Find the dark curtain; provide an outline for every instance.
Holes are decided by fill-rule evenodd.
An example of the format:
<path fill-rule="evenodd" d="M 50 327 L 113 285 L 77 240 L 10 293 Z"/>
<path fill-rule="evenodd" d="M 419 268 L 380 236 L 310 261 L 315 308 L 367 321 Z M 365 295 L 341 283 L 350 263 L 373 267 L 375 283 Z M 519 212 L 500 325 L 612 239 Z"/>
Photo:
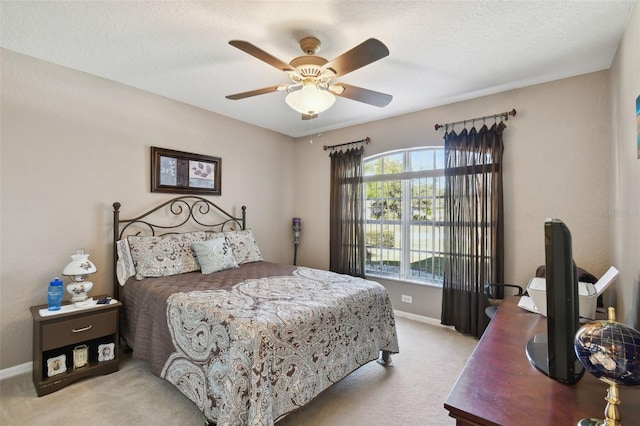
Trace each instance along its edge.
<path fill-rule="evenodd" d="M 484 284 L 492 282 L 504 282 L 504 231 L 502 182 L 503 130 L 507 127 L 501 122 L 489 128 L 483 126 L 478 132 L 474 127 L 470 130 L 465 129 L 458 135 L 453 131 L 445 134 L 445 254 L 442 308 L 442 324 L 453 326 L 462 333 L 480 337 L 488 324 L 489 320 L 484 311 L 489 302 L 484 294 Z"/>
<path fill-rule="evenodd" d="M 362 180 L 363 158 L 363 148 L 334 152 L 330 155 L 331 159 L 330 221 L 330 271 L 363 277 L 364 273 L 365 255 L 363 214 L 363 189 Z"/>

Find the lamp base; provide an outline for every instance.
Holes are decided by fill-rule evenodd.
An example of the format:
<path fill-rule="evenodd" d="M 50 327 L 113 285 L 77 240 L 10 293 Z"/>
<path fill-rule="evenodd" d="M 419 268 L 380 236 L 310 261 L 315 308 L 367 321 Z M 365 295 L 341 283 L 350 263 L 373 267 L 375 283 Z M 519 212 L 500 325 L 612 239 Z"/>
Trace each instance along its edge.
<path fill-rule="evenodd" d="M 93 288 L 93 283 L 88 281 L 83 281 L 81 282 L 75 282 L 67 285 L 66 289 L 72 296 L 71 302 L 75 303 L 84 301 L 88 299 L 87 293 Z"/>

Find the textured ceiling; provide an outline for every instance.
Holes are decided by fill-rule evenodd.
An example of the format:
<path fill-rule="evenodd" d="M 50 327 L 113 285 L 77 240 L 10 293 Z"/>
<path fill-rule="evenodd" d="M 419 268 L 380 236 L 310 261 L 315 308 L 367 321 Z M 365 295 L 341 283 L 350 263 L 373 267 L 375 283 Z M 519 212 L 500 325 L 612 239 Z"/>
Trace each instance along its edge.
<path fill-rule="evenodd" d="M 529 85 L 605 69 L 610 66 L 635 0 L 583 1 L 338 1 L 99 1 L 1 1 L 0 42 L 1 47 L 115 81 L 295 137 L 353 125 Z M 300 115 L 284 104 L 285 93 L 277 92 L 235 101 L 225 99 L 226 95 L 290 82 L 286 74 L 227 44 L 232 39 L 246 40 L 285 62 L 302 55 L 298 41 L 305 36 L 315 36 L 323 43 L 317 54 L 330 60 L 373 36 L 386 44 L 391 55 L 336 80 L 393 95 L 393 101 L 383 109 L 339 97 L 333 107 L 314 120 L 301 121 Z M 496 111 L 481 111 L 477 114 L 490 114 Z"/>

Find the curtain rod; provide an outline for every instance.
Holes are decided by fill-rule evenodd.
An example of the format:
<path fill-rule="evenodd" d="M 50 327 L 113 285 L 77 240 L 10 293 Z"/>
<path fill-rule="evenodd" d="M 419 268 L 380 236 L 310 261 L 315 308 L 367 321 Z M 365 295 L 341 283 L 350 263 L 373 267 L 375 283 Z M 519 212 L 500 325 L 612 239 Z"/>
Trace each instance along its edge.
<path fill-rule="evenodd" d="M 361 140 L 338 144 L 330 146 L 324 145 L 323 148 L 325 150 L 330 149 L 334 149 L 338 147 L 348 145 L 360 143 L 364 143 L 366 144 L 370 143 L 370 139 L 371 138 L 367 137 L 366 138 Z"/>
<path fill-rule="evenodd" d="M 477 120 L 484 120 L 492 118 L 504 117 L 505 122 L 509 116 L 516 116 L 516 110 L 512 109 L 511 111 L 480 117 L 459 121 L 443 124 L 438 124 L 436 123 L 434 127 L 436 131 L 441 128 L 451 126 L 458 124 L 464 123 L 466 126 L 466 122 L 474 122 Z"/>

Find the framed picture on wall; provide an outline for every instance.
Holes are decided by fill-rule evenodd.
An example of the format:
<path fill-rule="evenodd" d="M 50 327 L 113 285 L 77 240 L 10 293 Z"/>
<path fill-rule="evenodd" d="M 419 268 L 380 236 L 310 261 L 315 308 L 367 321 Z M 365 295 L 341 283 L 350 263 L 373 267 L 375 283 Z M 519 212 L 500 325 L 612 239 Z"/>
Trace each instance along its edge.
<path fill-rule="evenodd" d="M 217 157 L 190 153 L 156 147 L 151 147 L 151 192 L 160 192 L 169 193 L 221 195 L 221 158 Z"/>

